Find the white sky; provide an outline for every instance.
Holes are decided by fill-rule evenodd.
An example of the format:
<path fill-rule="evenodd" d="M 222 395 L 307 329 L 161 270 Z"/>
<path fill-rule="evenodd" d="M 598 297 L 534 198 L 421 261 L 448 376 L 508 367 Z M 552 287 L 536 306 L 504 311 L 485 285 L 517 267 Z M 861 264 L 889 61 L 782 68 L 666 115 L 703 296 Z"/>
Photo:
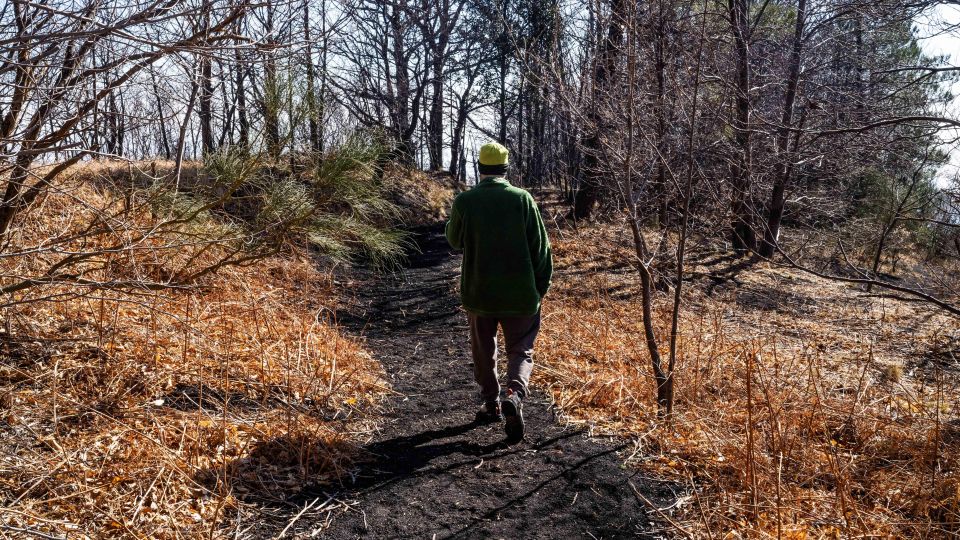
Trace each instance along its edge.
<path fill-rule="evenodd" d="M 919 44 L 927 55 L 947 55 L 947 64 L 960 67 L 960 5 L 938 5 L 916 23 Z M 956 142 L 944 145 L 944 149 L 950 153 L 951 158 L 950 163 L 942 168 L 939 174 L 939 184 L 945 186 L 960 173 L 960 148 Z M 960 81 L 955 81 L 952 87 L 954 99 L 943 114 L 951 118 L 960 118 Z M 960 138 L 960 129 L 954 128 L 943 133 L 945 140 Z"/>

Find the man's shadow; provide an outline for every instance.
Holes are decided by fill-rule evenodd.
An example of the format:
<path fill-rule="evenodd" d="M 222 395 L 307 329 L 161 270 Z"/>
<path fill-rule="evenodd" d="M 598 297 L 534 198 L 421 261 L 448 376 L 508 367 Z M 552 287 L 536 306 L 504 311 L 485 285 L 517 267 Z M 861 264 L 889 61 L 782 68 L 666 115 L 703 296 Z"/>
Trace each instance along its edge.
<path fill-rule="evenodd" d="M 442 442 L 437 441 L 459 436 L 489 424 L 474 420 L 469 422 L 444 428 L 425 431 L 412 435 L 396 437 L 372 443 L 363 449 L 366 459 L 362 459 L 360 469 L 351 482 L 348 478 L 342 487 L 351 492 L 360 492 L 381 489 L 397 481 L 445 472 L 475 461 L 478 457 L 488 458 L 496 451 L 506 449 L 512 446 L 505 440 L 486 444 L 460 439 Z M 438 467 L 429 467 L 435 460 L 451 455 L 464 455 L 466 459 Z"/>

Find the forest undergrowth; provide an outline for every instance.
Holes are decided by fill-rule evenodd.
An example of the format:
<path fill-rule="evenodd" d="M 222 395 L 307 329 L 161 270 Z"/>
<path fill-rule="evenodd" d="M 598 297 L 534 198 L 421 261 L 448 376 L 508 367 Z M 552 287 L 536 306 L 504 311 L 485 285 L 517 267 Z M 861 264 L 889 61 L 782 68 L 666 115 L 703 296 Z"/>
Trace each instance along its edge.
<path fill-rule="evenodd" d="M 128 178 L 125 166 L 85 165 L 75 169 L 26 217 L 10 242 L 14 246 L 58 245 L 56 250 L 37 249 L 37 256 L 0 257 L 4 285 L 26 276 L 43 275 L 65 253 L 98 253 L 78 266 L 72 277 L 10 294 L 0 335 L 0 493 L 3 533 L 98 538 L 114 537 L 181 538 L 232 536 L 241 522 L 261 508 L 297 495 L 306 486 L 336 484 L 352 465 L 361 440 L 372 430 L 381 398 L 390 391 L 379 364 L 358 340 L 339 331 L 334 316 L 339 297 L 331 265 L 304 246 L 222 267 L 187 284 L 156 288 L 170 276 L 219 263 L 231 245 L 205 242 L 225 225 L 210 217 L 187 223 L 170 234 L 157 234 L 163 216 L 141 205 L 126 214 L 122 206 L 131 202 L 92 176 Z M 397 174 L 401 181 L 389 183 L 401 208 L 415 209 L 423 219 L 430 208 L 444 212 L 450 189 Z M 111 286 L 142 282 L 143 288 Z"/>
<path fill-rule="evenodd" d="M 589 426 L 592 432 L 627 436 L 636 442 L 628 463 L 678 483 L 686 492 L 672 508 L 649 510 L 670 523 L 679 538 L 948 538 L 960 533 L 960 372 L 956 369 L 960 330 L 956 320 L 920 305 L 814 277 L 797 270 L 735 258 L 701 240 L 691 256 L 678 343 L 675 414 L 669 421 L 657 415 L 655 386 L 643 338 L 639 283 L 631 261 L 632 242 L 617 224 L 594 224 L 579 228 L 551 228 L 558 271 L 544 308 L 544 329 L 538 344 L 539 377 L 570 422 Z M 670 323 L 669 294 L 661 282 L 660 299 L 655 303 L 656 325 L 665 333 Z"/>

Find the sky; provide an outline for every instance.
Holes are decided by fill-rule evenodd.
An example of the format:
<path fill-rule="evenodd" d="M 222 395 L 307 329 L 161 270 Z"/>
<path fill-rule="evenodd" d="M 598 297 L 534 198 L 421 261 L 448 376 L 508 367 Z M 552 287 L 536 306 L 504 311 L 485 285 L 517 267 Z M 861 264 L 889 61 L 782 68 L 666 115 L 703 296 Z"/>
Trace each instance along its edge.
<path fill-rule="evenodd" d="M 948 55 L 947 62 L 952 66 L 960 66 L 960 5 L 939 5 L 930 12 L 916 21 L 916 26 L 919 43 L 924 52 L 930 55 Z M 960 147 L 955 143 L 944 145 L 944 150 L 950 153 L 950 163 L 942 168 L 938 175 L 938 184 L 942 186 L 948 186 L 953 179 L 960 175 Z M 952 118 L 960 118 L 960 80 L 953 84 L 954 99 L 945 112 L 945 116 Z M 943 136 L 945 140 L 960 138 L 960 129 L 946 130 Z M 955 29 L 951 32 L 944 31 L 951 26 Z"/>

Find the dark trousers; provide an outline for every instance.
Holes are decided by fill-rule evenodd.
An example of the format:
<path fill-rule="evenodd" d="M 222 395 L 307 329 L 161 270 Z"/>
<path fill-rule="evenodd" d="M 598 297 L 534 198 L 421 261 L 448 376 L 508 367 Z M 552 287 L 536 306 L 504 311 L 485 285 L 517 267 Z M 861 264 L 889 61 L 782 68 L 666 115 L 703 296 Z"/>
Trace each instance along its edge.
<path fill-rule="evenodd" d="M 489 402 L 499 398 L 500 386 L 497 374 L 497 329 L 499 325 L 503 332 L 508 363 L 507 368 L 507 388 L 513 389 L 522 399 L 527 393 L 529 380 L 533 365 L 533 351 L 534 343 L 540 327 L 540 312 L 532 316 L 522 317 L 486 317 L 468 313 L 475 379 L 479 386 L 482 397 Z"/>

